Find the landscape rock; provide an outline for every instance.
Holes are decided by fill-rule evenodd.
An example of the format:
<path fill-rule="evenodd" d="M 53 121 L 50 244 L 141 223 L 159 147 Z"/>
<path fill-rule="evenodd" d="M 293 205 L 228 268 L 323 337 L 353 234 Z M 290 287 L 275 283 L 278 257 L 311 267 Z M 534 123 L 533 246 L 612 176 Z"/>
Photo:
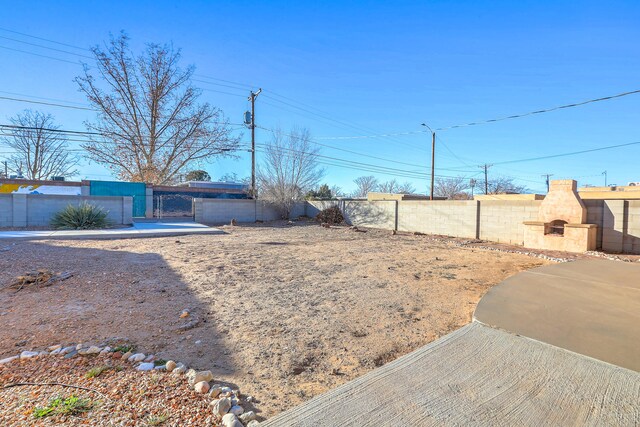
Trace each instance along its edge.
<path fill-rule="evenodd" d="M 61 353 L 62 349 L 63 348 L 59 348 L 54 350 L 49 353 L 51 355 L 57 355 Z"/>
<path fill-rule="evenodd" d="M 194 369 L 190 369 L 187 373 L 188 382 L 192 386 L 199 382 L 204 381 L 208 382 L 213 380 L 213 375 L 211 371 L 195 371 Z"/>
<path fill-rule="evenodd" d="M 73 350 L 66 354 L 65 354 L 64 358 L 68 359 L 72 358 L 78 354 L 78 351 L 74 349 Z"/>
<path fill-rule="evenodd" d="M 129 356 L 127 360 L 130 362 L 140 362 L 144 360 L 146 356 L 142 353 L 139 353 Z"/>
<path fill-rule="evenodd" d="M 129 352 L 127 352 L 123 354 L 122 354 L 121 358 L 124 360 L 128 360 L 128 358 L 133 354 L 130 350 Z"/>
<path fill-rule="evenodd" d="M 142 371 L 146 371 L 153 370 L 155 366 L 154 363 L 141 363 L 137 368 L 137 370 Z"/>
<path fill-rule="evenodd" d="M 210 404 L 214 413 L 220 416 L 224 416 L 228 412 L 232 405 L 231 404 L 231 400 L 228 398 L 221 398 L 223 399 L 213 400 Z"/>
<path fill-rule="evenodd" d="M 63 348 L 60 353 L 60 354 L 65 355 L 71 352 L 76 350 L 76 346 L 70 346 Z"/>
<path fill-rule="evenodd" d="M 111 357 L 114 359 L 119 359 L 124 355 L 121 352 L 117 351 L 113 353 L 112 353 Z"/>
<path fill-rule="evenodd" d="M 58 350 L 62 348 L 62 345 L 60 344 L 56 345 L 54 345 L 47 348 L 47 351 L 52 352 L 56 350 Z"/>
<path fill-rule="evenodd" d="M 244 412 L 244 408 L 241 406 L 237 405 L 233 405 L 230 409 L 229 412 L 237 416 L 239 416 L 243 414 Z"/>
<path fill-rule="evenodd" d="M 13 356 L 5 358 L 1 360 L 0 361 L 0 365 L 3 365 L 8 363 L 12 361 L 20 358 L 20 356 L 18 355 L 14 356 Z"/>
<path fill-rule="evenodd" d="M 100 352 L 100 354 L 104 354 L 103 355 L 108 353 L 111 352 L 111 347 L 107 346 Z"/>
<path fill-rule="evenodd" d="M 184 364 L 180 363 L 178 363 L 176 367 L 172 370 L 172 374 L 179 375 L 185 374 L 187 372 L 187 368 Z"/>
<path fill-rule="evenodd" d="M 222 425 L 225 427 L 244 427 L 234 414 L 230 413 L 225 415 L 222 418 Z"/>
<path fill-rule="evenodd" d="M 39 352 L 38 353 L 39 356 L 49 355 L 50 354 L 46 351 L 41 351 Z"/>
<path fill-rule="evenodd" d="M 257 416 L 256 416 L 255 412 L 251 411 L 249 411 L 239 416 L 240 421 L 244 423 L 245 424 L 249 423 L 251 421 L 255 420 Z"/>
<path fill-rule="evenodd" d="M 167 372 L 172 372 L 177 366 L 176 362 L 172 360 L 170 360 L 166 362 L 165 367 Z"/>
<path fill-rule="evenodd" d="M 83 348 L 83 344 L 82 343 L 78 343 L 75 347 L 75 350 L 79 350 Z"/>
<path fill-rule="evenodd" d="M 201 382 L 197 382 L 194 386 L 195 391 L 199 393 L 203 393 L 203 394 L 208 392 L 210 388 L 209 383 L 205 381 L 199 381 Z"/>
<path fill-rule="evenodd" d="M 215 399 L 216 398 L 220 395 L 222 388 L 222 386 L 218 384 L 214 384 L 211 388 L 209 394 L 210 397 Z"/>
<path fill-rule="evenodd" d="M 246 426 L 247 427 L 257 427 L 260 423 L 256 420 L 252 420 L 254 421 L 250 421 Z"/>
<path fill-rule="evenodd" d="M 144 362 L 151 362 L 155 360 L 155 356 L 153 355 L 148 355 L 144 360 Z"/>
<path fill-rule="evenodd" d="M 86 350 L 86 354 L 99 354 L 102 349 L 99 347 L 95 346 L 91 346 Z"/>
<path fill-rule="evenodd" d="M 40 355 L 39 354 L 39 353 L 35 351 L 22 351 L 20 355 L 20 359 L 26 359 Z"/>

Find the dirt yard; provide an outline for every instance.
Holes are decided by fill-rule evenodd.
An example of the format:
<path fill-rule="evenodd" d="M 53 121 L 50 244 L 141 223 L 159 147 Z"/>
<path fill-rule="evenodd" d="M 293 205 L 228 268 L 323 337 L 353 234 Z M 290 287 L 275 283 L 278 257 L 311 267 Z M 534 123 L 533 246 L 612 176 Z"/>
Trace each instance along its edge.
<path fill-rule="evenodd" d="M 457 247 L 422 236 L 394 235 L 387 231 L 356 232 L 345 227 L 328 229 L 300 222 L 295 225 L 224 227 L 228 234 L 148 239 L 0 243 L 0 325 L 0 358 L 11 356 L 23 350 L 40 349 L 53 344 L 96 343 L 115 337 L 129 339 L 141 351 L 185 362 L 190 366 L 212 370 L 217 379 L 237 385 L 244 394 L 255 396 L 258 415 L 267 418 L 401 356 L 469 322 L 477 302 L 489 288 L 517 272 L 548 263 L 536 258 L 469 247 Z M 39 269 L 73 273 L 72 277 L 46 287 L 30 286 L 18 290 L 9 287 L 17 276 Z M 198 325 L 186 331 L 179 328 L 190 321 Z M 187 319 L 179 317 L 185 308 L 192 313 Z"/>

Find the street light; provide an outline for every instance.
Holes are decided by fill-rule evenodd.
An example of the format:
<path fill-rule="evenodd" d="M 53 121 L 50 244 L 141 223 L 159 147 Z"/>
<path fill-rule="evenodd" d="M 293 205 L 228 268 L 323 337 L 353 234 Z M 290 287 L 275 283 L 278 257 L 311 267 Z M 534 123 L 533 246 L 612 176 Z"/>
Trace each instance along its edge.
<path fill-rule="evenodd" d="M 436 136 L 435 131 L 432 130 L 425 122 L 420 125 L 424 126 L 429 129 L 429 130 L 432 134 L 432 146 L 431 169 L 431 181 L 430 200 L 434 200 L 434 173 L 435 151 L 435 142 Z"/>

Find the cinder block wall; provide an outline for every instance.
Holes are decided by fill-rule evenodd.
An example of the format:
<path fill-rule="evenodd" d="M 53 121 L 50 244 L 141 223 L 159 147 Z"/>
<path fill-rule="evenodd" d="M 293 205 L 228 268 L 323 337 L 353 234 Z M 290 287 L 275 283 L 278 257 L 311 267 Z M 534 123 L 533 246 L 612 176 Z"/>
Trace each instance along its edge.
<path fill-rule="evenodd" d="M 0 199 L 0 227 L 48 226 L 55 214 L 69 205 L 78 205 L 84 201 L 100 207 L 108 212 L 107 218 L 114 224 L 123 225 L 132 224 L 132 197 L 81 196 L 65 195 L 19 194 L 1 194 Z"/>
<path fill-rule="evenodd" d="M 604 211 L 604 200 L 592 200 L 588 199 L 583 201 L 587 210 L 587 223 L 597 225 L 596 240 L 596 248 L 602 248 L 603 227 Z"/>
<path fill-rule="evenodd" d="M 306 216 L 313 218 L 322 210 L 334 206 L 338 206 L 343 213 L 346 222 L 350 225 L 392 230 L 396 228 L 396 201 L 373 201 L 371 202 L 363 200 L 312 200 L 306 202 Z"/>
<path fill-rule="evenodd" d="M 398 205 L 398 230 L 403 231 L 454 236 L 458 237 L 477 238 L 477 223 L 478 201 L 400 201 Z"/>
<path fill-rule="evenodd" d="M 640 254 L 640 200 L 629 200 L 627 203 L 627 213 L 626 211 L 627 224 L 623 241 L 623 252 L 626 253 Z"/>
<path fill-rule="evenodd" d="M 264 201 L 249 199 L 212 199 L 194 198 L 194 213 L 196 222 L 208 224 L 221 224 L 228 223 L 233 219 L 240 223 L 249 223 L 257 220 L 264 221 L 271 221 L 281 219 L 281 216 L 274 206 Z M 290 217 L 295 218 L 305 214 L 305 203 L 297 203 L 293 208 Z"/>
<path fill-rule="evenodd" d="M 524 221 L 537 221 L 541 200 L 431 201 L 392 201 L 331 200 L 327 201 L 311 201 L 295 205 L 291 218 L 306 215 L 313 218 L 321 210 L 331 206 L 339 206 L 349 224 L 383 229 L 471 238 L 522 245 L 524 240 Z M 586 200 L 587 222 L 598 225 L 597 247 L 612 252 L 640 253 L 640 201 L 628 200 Z M 213 224 L 229 223 L 233 218 L 240 222 L 268 221 L 280 219 L 278 212 L 270 205 L 262 201 L 222 199 L 195 199 L 195 218 L 197 222 Z M 10 221 L 11 212 L 3 210 L 0 214 L 0 223 Z M 0 208 L 5 200 L 0 197 Z"/>
<path fill-rule="evenodd" d="M 504 243 L 524 245 L 524 221 L 534 221 L 538 219 L 538 213 L 541 201 L 531 200 L 532 201 L 508 200 L 484 200 L 480 202 L 479 213 L 479 239 Z"/>
<path fill-rule="evenodd" d="M 13 227 L 13 194 L 0 194 L 0 227 Z"/>

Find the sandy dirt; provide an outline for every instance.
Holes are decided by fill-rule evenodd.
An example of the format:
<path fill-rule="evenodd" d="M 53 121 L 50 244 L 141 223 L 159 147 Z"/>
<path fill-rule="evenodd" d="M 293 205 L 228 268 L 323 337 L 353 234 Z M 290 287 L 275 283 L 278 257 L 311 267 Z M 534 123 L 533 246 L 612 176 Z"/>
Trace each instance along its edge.
<path fill-rule="evenodd" d="M 376 368 L 470 322 L 476 303 L 489 288 L 519 271 L 550 263 L 542 259 L 469 247 L 458 247 L 423 236 L 393 235 L 387 231 L 356 232 L 345 227 L 327 229 L 298 221 L 296 225 L 225 227 L 226 234 L 147 239 L 53 241 L 2 243 L 0 265 L 0 359 L 28 349 L 41 349 L 52 344 L 93 343 L 116 337 L 129 339 L 141 351 L 184 362 L 193 367 L 212 370 L 217 379 L 237 385 L 243 393 L 257 398 L 256 411 L 265 419 Z M 9 286 L 16 277 L 38 269 L 73 273 L 73 277 L 46 287 L 30 287 L 17 291 Z M 179 327 L 198 319 L 198 326 L 184 331 Z M 184 309 L 191 310 L 188 319 L 179 318 Z"/>

